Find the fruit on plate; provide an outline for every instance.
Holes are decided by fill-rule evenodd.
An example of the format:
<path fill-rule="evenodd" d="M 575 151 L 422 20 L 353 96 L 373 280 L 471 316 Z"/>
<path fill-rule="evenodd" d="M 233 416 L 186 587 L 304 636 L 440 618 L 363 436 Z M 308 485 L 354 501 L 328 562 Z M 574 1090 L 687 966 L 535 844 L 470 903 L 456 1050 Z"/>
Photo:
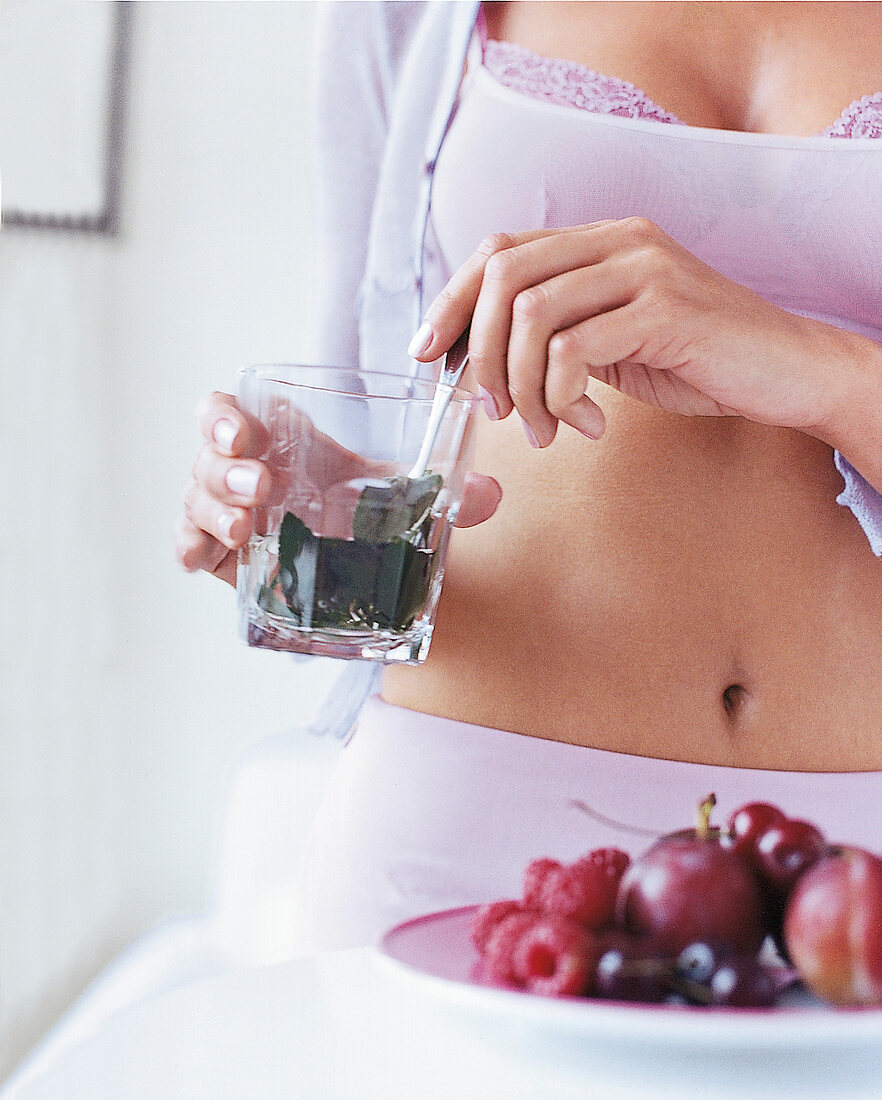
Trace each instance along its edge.
<path fill-rule="evenodd" d="M 626 853 L 612 847 L 593 850 L 569 865 L 546 857 L 532 861 L 525 870 L 522 898 L 493 901 L 479 908 L 471 927 L 471 939 L 484 960 L 490 981 L 523 987 L 545 995 L 589 994 L 601 943 L 594 934 L 612 923 L 619 882 L 630 860 Z"/>
<path fill-rule="evenodd" d="M 801 876 L 792 890 L 784 915 L 784 937 L 789 954 L 805 983 L 823 999 L 833 1004 L 861 1006 L 882 1005 L 882 859 L 861 848 L 840 846 L 832 849 Z"/>
<path fill-rule="evenodd" d="M 623 876 L 618 894 L 616 916 L 618 924 L 629 933 L 650 938 L 660 950 L 675 956 L 689 944 L 698 941 L 726 948 L 736 955 L 756 955 L 767 934 L 766 906 L 755 872 L 736 847 L 721 842 L 721 831 L 710 828 L 709 819 L 714 800 L 710 798 L 700 805 L 698 827 L 663 837 L 631 864 Z"/>
<path fill-rule="evenodd" d="M 712 794 L 700 804 L 697 826 L 661 837 L 634 860 L 617 848 L 599 848 L 568 864 L 549 858 L 534 859 L 525 869 L 521 897 L 489 902 L 477 911 L 470 934 L 480 957 L 475 974 L 479 980 L 554 996 L 587 996 L 614 1000 L 702 1006 L 762 1007 L 774 1004 L 779 994 L 797 980 L 833 1005 L 882 1005 L 882 857 L 854 846 L 830 845 L 814 823 L 792 818 L 770 803 L 750 802 L 735 810 L 724 828 L 710 827 L 710 815 L 716 800 Z M 765 950 L 770 934 L 790 967 L 771 964 Z"/>
<path fill-rule="evenodd" d="M 598 942 L 594 936 L 575 922 L 563 917 L 543 916 L 536 919 L 520 938 L 514 956 L 516 977 L 532 992 L 552 996 L 573 996 L 590 993 L 599 947 Z"/>
<path fill-rule="evenodd" d="M 787 951 L 783 935 L 784 911 L 790 894 L 798 878 L 821 857 L 827 846 L 822 832 L 813 823 L 787 817 L 778 807 L 762 802 L 753 802 L 740 807 L 730 817 L 721 841 L 732 846 L 755 869 L 766 906 L 766 923 L 780 953 L 786 958 Z"/>

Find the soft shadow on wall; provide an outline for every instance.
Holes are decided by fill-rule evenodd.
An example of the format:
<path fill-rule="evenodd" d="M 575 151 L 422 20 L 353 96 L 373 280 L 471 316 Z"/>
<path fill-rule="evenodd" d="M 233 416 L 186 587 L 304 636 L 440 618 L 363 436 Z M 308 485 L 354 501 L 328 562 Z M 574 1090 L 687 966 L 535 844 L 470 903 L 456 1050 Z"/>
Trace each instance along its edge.
<path fill-rule="evenodd" d="M 244 363 L 309 355 L 312 190 L 307 97 L 314 4 L 146 2 L 128 5 L 126 120 L 116 233 L 4 226 L 0 239 L 0 459 L 4 467 L 2 511 L 16 534 L 1 541 L 5 592 L 0 673 L 0 804 L 4 821 L 0 836 L 0 958 L 5 1074 L 106 961 L 145 930 L 172 914 L 199 911 L 206 903 L 213 837 L 227 774 L 237 754 L 265 735 L 289 729 L 317 700 L 303 673 L 282 656 L 247 650 L 236 637 L 234 595 L 209 578 L 182 575 L 172 557 L 170 531 L 199 441 L 191 413 L 203 393 L 232 387 L 235 369 Z M 10 0 L 18 20 L 25 9 L 37 32 L 74 14 L 67 42 L 75 57 L 87 57 L 85 0 Z M 60 89 L 44 71 L 34 94 L 56 102 Z"/>

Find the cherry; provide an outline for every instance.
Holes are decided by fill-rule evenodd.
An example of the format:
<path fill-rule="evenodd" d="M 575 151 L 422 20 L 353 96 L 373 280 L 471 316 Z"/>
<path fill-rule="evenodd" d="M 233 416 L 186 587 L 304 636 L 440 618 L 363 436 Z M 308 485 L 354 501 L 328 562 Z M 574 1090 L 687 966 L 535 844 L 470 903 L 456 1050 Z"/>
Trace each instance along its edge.
<path fill-rule="evenodd" d="M 767 803 L 756 802 L 746 804 L 732 813 L 728 821 L 728 843 L 748 859 L 753 860 L 757 840 L 764 832 L 773 826 L 778 825 L 786 820 L 785 814 L 777 807 Z"/>
<path fill-rule="evenodd" d="M 755 867 L 765 886 L 771 888 L 774 895 L 786 895 L 800 875 L 819 858 L 826 846 L 822 833 L 811 822 L 789 818 L 777 806 L 756 801 L 740 807 L 730 816 L 724 842 L 738 852 Z"/>
<path fill-rule="evenodd" d="M 797 880 L 824 852 L 826 843 L 822 833 L 812 824 L 802 820 L 786 819 L 770 826 L 756 839 L 754 857 L 757 868 L 764 881 L 780 894 L 788 894 Z"/>

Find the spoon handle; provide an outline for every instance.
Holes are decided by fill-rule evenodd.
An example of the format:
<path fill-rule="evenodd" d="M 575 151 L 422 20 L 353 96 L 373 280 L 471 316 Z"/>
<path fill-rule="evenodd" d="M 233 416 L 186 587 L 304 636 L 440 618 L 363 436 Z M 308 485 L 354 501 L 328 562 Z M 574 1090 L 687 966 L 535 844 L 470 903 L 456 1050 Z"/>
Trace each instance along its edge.
<path fill-rule="evenodd" d="M 445 413 L 468 362 L 468 349 L 469 327 L 463 333 L 446 353 L 439 381 L 436 387 L 429 418 L 418 456 L 408 475 L 411 479 L 422 476 L 426 471 L 434 444 Z"/>

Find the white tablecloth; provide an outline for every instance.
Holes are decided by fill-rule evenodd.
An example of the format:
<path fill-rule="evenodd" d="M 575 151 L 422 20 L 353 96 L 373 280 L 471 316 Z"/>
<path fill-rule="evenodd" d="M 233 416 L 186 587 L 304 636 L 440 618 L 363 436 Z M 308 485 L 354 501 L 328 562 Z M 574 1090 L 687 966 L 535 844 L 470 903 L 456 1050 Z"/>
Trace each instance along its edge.
<path fill-rule="evenodd" d="M 498 1034 L 457 1023 L 456 1012 L 440 1006 L 418 985 L 394 978 L 370 950 L 360 949 L 211 977 L 153 997 L 116 1015 L 73 1048 L 55 1055 L 19 1086 L 0 1090 L 0 1100 L 437 1100 L 583 1100 L 718 1098 L 877 1098 L 882 1097 L 882 1071 L 878 1057 L 813 1058 L 804 1052 L 798 1058 L 675 1050 L 624 1043 L 573 1048 L 571 1038 L 556 1048 L 546 1042 L 498 1041 Z"/>

